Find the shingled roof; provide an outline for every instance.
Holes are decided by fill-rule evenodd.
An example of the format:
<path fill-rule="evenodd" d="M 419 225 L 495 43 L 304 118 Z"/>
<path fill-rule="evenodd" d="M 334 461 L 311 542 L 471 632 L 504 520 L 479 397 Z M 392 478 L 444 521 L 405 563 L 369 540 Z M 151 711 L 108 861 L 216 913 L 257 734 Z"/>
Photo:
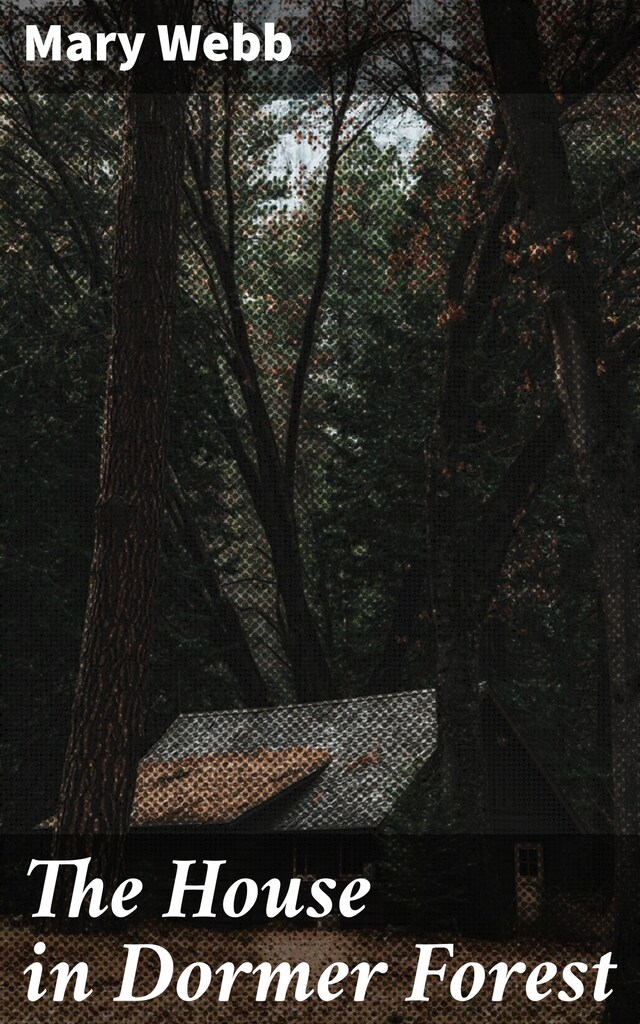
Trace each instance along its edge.
<path fill-rule="evenodd" d="M 132 817 L 133 825 L 223 825 L 237 822 L 312 776 L 330 763 L 331 755 L 326 751 L 297 746 L 278 751 L 263 749 L 246 754 L 230 753 L 219 755 L 191 755 L 165 760 L 144 761 L 139 765 Z"/>
<path fill-rule="evenodd" d="M 264 708 L 181 715 L 140 763 L 138 780 L 166 776 L 176 761 L 200 766 L 191 783 L 203 802 L 195 820 L 212 824 L 220 823 L 219 816 L 203 814 L 202 808 L 221 800 L 220 777 L 222 755 L 252 755 L 243 770 L 250 766 L 254 798 L 242 807 L 242 816 L 282 792 L 281 800 L 271 800 L 268 817 L 260 816 L 259 831 L 371 830 L 381 826 L 408 785 L 437 747 L 436 698 L 432 689 L 313 703 Z M 269 783 L 265 750 L 273 753 L 298 750 L 291 764 L 291 782 L 279 790 Z M 147 813 L 144 824 L 168 823 Z M 238 758 L 226 768 L 233 778 Z M 228 814 L 225 821 L 237 821 L 239 816 Z M 269 761 L 271 771 L 278 759 Z"/>

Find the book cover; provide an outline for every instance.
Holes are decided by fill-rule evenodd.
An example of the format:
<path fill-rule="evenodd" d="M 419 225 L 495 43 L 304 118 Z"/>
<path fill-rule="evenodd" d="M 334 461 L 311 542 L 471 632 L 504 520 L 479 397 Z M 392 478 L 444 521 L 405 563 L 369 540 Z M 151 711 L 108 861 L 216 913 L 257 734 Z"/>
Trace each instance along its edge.
<path fill-rule="evenodd" d="M 86 0 L 64 3 L 23 1 L 2 9 L 2 145 L 3 634 L 4 639 L 2 1021 L 121 1024 L 251 1019 L 385 1022 L 470 1021 L 638 1024 L 640 1001 L 640 498 L 638 15 L 633 3 L 586 0 Z"/>

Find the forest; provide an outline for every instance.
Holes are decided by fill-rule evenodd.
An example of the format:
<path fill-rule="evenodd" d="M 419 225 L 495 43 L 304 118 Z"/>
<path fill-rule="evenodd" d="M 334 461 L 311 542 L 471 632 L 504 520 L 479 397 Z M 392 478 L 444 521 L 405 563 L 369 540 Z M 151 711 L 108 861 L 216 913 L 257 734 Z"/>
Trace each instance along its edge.
<path fill-rule="evenodd" d="M 481 835 L 486 829 L 485 777 L 478 723 L 480 684 L 487 683 L 529 728 L 557 779 L 616 839 L 617 952 L 622 958 L 639 956 L 640 698 L 640 420 L 638 416 L 640 165 L 637 83 L 640 18 L 630 0 L 424 0 L 283 0 L 267 13 L 292 35 L 292 59 L 272 68 L 229 62 L 162 65 L 152 43 L 133 69 L 24 63 L 25 4 L 4 4 L 1 170 L 3 485 L 2 521 L 3 685 L 3 829 L 24 835 L 59 806 L 60 832 L 121 834 L 128 826 L 137 761 L 180 712 L 272 705 L 434 687 L 438 700 L 439 781 L 445 830 Z M 228 34 L 232 21 L 258 22 L 255 5 L 207 0 L 84 0 L 79 4 L 38 4 L 37 22 L 109 31 L 194 22 Z M 633 1021 L 634 992 L 621 985 L 610 1020 Z"/>

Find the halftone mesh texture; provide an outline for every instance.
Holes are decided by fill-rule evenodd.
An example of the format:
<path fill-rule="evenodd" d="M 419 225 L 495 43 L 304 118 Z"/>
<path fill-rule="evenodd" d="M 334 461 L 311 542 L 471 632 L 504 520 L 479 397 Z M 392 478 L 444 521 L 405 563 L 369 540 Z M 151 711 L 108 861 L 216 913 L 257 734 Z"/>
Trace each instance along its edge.
<path fill-rule="evenodd" d="M 24 971 L 39 935 L 24 918 L 4 918 L 0 945 L 9 980 L 0 1011 L 6 1024 L 221 1020 L 411 1022 L 601 1021 L 590 974 L 582 1000 L 558 1001 L 559 978 L 548 998 L 533 1004 L 515 975 L 502 1002 L 491 1002 L 492 984 L 463 1004 L 434 979 L 430 1003 L 408 1003 L 419 942 L 456 942 L 447 980 L 462 962 L 593 963 L 612 946 L 615 897 L 630 927 L 629 971 L 639 927 L 637 734 L 638 627 L 635 591 L 614 574 L 638 556 L 637 492 L 620 486 L 615 441 L 637 461 L 638 235 L 638 14 L 629 3 L 543 0 L 535 4 L 549 94 L 575 197 L 575 220 L 550 237 L 538 236 L 531 182 L 524 179 L 508 110 L 494 90 L 480 7 L 474 0 L 315 0 L 277 4 L 196 2 L 193 19 L 204 31 L 257 31 L 269 20 L 293 39 L 289 62 L 190 64 L 164 556 L 132 823 L 131 874 L 155 861 L 147 883 L 157 902 L 123 934 L 47 935 L 43 964 L 88 962 L 94 995 L 82 1002 L 26 1001 Z M 99 454 L 99 393 L 111 328 L 111 272 L 128 82 L 116 52 L 105 64 L 24 59 L 24 24 L 66 30 L 111 31 L 127 27 L 127 4 L 3 5 L 2 167 L 8 408 L 14 410 L 12 477 L 45 451 L 38 479 L 11 510 L 8 549 L 17 618 L 51 614 L 34 579 L 54 579 L 56 609 L 70 607 L 68 631 L 79 643 L 85 563 L 68 550 L 90 536 Z M 238 877 L 298 879 L 304 893 L 316 877 L 369 878 L 373 887 L 365 922 L 265 920 L 258 907 L 250 921 L 164 922 L 172 857 L 225 858 Z M 15 627 L 10 668 L 28 696 L 11 699 L 7 794 L 14 833 L 53 819 L 76 665 L 72 655 L 42 651 Z M 195 1002 L 177 998 L 174 981 L 188 964 L 308 962 L 311 989 L 327 963 L 388 962 L 362 1002 L 353 1002 L 353 976 L 336 1002 L 309 999 L 256 1002 L 256 976 L 239 977 L 228 1002 L 219 1002 L 220 975 Z M 124 966 L 123 940 L 166 946 L 175 960 L 174 980 L 157 1000 L 114 1005 Z M 564 361 L 581 339 L 571 312 L 573 270 L 587 260 L 602 347 L 573 368 Z M 594 378 L 621 416 L 590 464 L 575 403 Z M 152 990 L 158 965 L 151 951 L 141 963 L 138 992 Z M 610 518 L 600 516 L 607 465 L 615 476 Z M 50 393 L 49 418 L 26 414 Z"/>

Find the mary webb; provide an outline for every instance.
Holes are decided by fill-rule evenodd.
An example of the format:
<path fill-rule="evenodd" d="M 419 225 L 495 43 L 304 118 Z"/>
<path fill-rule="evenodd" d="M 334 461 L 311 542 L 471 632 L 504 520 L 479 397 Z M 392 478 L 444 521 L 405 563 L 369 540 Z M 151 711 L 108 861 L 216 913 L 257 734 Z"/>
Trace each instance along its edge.
<path fill-rule="evenodd" d="M 305 1001 L 313 997 L 327 1003 L 343 996 L 363 1003 L 373 989 L 385 983 L 397 986 L 386 962 L 348 964 L 338 960 L 313 972 L 309 963 L 225 962 L 215 966 L 199 960 L 177 970 L 172 954 L 163 946 L 151 943 L 125 943 L 123 970 L 119 991 L 112 997 L 115 1002 L 148 1002 L 174 990 L 179 999 L 190 1004 L 204 998 L 225 1003 L 235 996 L 260 1002 Z M 595 963 L 575 961 L 562 965 L 549 961 L 534 963 L 500 961 L 488 967 L 474 960 L 454 966 L 454 942 L 440 943 L 418 943 L 410 991 L 402 995 L 406 1002 L 428 1002 L 438 987 L 446 986 L 448 997 L 459 1003 L 471 1002 L 482 993 L 498 1004 L 519 987 L 533 1004 L 548 999 L 568 1004 L 584 999 L 600 1003 L 611 995 L 610 975 L 616 968 L 609 951 Z M 365 908 L 364 899 L 371 887 L 366 878 L 355 878 L 339 891 L 336 879 L 319 878 L 303 893 L 300 879 L 270 879 L 261 886 L 252 878 L 238 878 L 229 885 L 220 885 L 220 871 L 227 862 L 204 860 L 206 872 L 203 883 L 192 883 L 190 872 L 196 861 L 176 860 L 173 887 L 165 919 L 197 918 L 241 918 L 261 903 L 266 917 L 307 918 L 315 921 L 336 912 L 345 919 L 357 917 Z M 107 901 L 102 879 L 88 880 L 90 857 L 77 860 L 32 860 L 28 874 L 37 869 L 46 868 L 39 906 L 33 918 L 56 918 L 53 908 L 59 873 L 74 872 L 66 917 L 77 918 L 82 912 L 95 919 L 108 912 L 120 919 L 135 913 L 143 884 L 137 877 L 123 880 Z M 33 947 L 37 959 L 25 969 L 28 1001 L 46 999 L 83 1001 L 92 995 L 90 963 L 47 965 L 45 943 L 39 940 Z M 185 913 L 183 905 L 188 892 L 199 893 L 198 910 Z"/>
<path fill-rule="evenodd" d="M 266 22 L 259 35 L 245 27 L 242 22 L 236 22 L 229 36 L 219 32 L 203 34 L 201 25 L 184 26 L 180 25 L 171 29 L 166 25 L 157 25 L 157 33 L 162 59 L 168 62 L 181 60 L 193 62 L 201 56 L 212 62 L 224 62 L 230 59 L 236 62 L 252 62 L 261 58 L 268 62 L 282 62 L 289 58 L 292 48 L 291 38 L 284 32 L 276 31 L 274 23 Z M 27 25 L 25 31 L 25 57 L 30 63 L 40 58 L 58 62 L 64 59 L 71 62 L 106 62 L 114 58 L 120 71 L 129 71 L 135 66 L 145 41 L 145 33 L 139 32 L 131 36 L 124 32 L 99 32 L 92 35 L 84 32 L 63 33 L 62 25 L 51 25 L 44 35 L 37 25 Z"/>

